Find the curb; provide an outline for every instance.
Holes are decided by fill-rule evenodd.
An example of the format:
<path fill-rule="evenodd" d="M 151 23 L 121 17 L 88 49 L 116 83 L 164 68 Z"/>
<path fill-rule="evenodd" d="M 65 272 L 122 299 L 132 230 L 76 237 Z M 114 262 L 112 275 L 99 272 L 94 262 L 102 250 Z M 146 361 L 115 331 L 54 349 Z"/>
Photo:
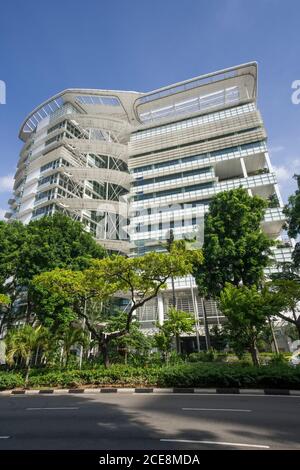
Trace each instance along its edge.
<path fill-rule="evenodd" d="M 107 387 L 103 388 L 82 388 L 60 389 L 43 389 L 35 390 L 31 389 L 25 390 L 8 390 L 0 391 L 0 396 L 21 395 L 36 395 L 85 394 L 102 394 L 121 393 L 152 394 L 150 393 L 159 394 L 184 394 L 207 395 L 217 394 L 222 395 L 234 395 L 238 394 L 243 395 L 255 395 L 259 396 L 263 395 L 284 396 L 300 396 L 300 390 L 276 389 L 250 389 L 228 388 L 177 388 L 179 387 L 171 388 L 120 388 Z"/>

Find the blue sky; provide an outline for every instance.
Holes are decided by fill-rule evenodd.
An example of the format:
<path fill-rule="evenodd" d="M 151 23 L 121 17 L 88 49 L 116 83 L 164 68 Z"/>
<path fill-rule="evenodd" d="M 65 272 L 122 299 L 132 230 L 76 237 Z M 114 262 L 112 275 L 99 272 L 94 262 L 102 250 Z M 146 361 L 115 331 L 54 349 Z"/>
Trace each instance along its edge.
<path fill-rule="evenodd" d="M 195 76 L 249 61 L 256 60 L 259 64 L 259 104 L 268 132 L 271 159 L 277 170 L 284 199 L 294 190 L 295 186 L 291 178 L 294 172 L 300 172 L 300 105 L 293 105 L 291 99 L 291 83 L 300 78 L 300 2 L 296 0 L 206 0 L 87 0 L 52 0 L 48 2 L 33 0 L 4 0 L 0 8 L 0 79 L 5 81 L 7 89 L 7 103 L 0 106 L 0 218 L 4 214 L 10 194 L 12 179 L 22 143 L 18 139 L 19 128 L 26 115 L 39 103 L 64 88 L 73 87 L 101 88 L 146 91 Z"/>

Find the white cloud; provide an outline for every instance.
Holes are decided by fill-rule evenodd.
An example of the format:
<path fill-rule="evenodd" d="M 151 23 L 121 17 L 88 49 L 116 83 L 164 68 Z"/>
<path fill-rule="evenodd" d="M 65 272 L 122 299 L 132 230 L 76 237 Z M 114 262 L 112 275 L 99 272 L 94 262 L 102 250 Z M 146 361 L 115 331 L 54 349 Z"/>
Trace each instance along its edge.
<path fill-rule="evenodd" d="M 274 170 L 276 173 L 278 181 L 279 184 L 283 184 L 287 182 L 293 175 L 287 167 L 283 166 L 277 166 L 279 167 L 273 166 Z"/>
<path fill-rule="evenodd" d="M 2 209 L 0 207 L 0 220 L 4 220 L 4 216 L 7 211 L 8 210 Z"/>
<path fill-rule="evenodd" d="M 272 153 L 277 153 L 282 152 L 285 148 L 285 147 L 281 145 L 276 145 L 278 146 L 271 146 L 269 147 L 269 151 L 272 155 Z"/>
<path fill-rule="evenodd" d="M 14 176 L 11 174 L 4 176 L 0 176 L 0 192 L 8 192 L 12 191 L 14 182 Z"/>

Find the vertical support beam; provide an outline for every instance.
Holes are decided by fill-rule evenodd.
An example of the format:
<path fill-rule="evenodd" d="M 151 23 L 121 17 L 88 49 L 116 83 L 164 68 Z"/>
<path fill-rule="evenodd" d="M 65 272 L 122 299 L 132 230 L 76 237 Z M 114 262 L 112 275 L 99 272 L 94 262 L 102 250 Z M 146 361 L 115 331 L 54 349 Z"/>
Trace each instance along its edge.
<path fill-rule="evenodd" d="M 195 324 L 196 335 L 197 347 L 197 351 L 200 352 L 200 339 L 199 332 L 200 328 L 199 317 L 199 313 L 198 308 L 197 299 L 194 292 L 192 277 L 190 275 L 190 283 L 192 298 L 194 312 Z"/>
<path fill-rule="evenodd" d="M 244 160 L 243 156 L 242 158 L 241 156 L 240 161 L 242 170 L 244 178 L 247 178 L 248 176 L 246 166 Z"/>
<path fill-rule="evenodd" d="M 270 173 L 274 171 L 272 166 L 268 152 L 266 152 L 264 153 L 266 165 Z"/>
<path fill-rule="evenodd" d="M 248 176 L 248 175 L 244 159 L 245 158 L 241 157 L 240 160 L 242 170 L 244 178 L 247 178 Z M 253 197 L 252 196 L 252 192 L 250 188 L 247 189 L 249 196 Z"/>
<path fill-rule="evenodd" d="M 278 184 L 276 184 L 278 183 L 274 184 L 274 189 L 278 199 L 280 206 L 281 207 L 285 206 L 284 205 L 282 198 L 280 193 Z"/>
<path fill-rule="evenodd" d="M 284 205 L 280 192 L 278 184 L 274 184 L 274 190 L 279 202 L 280 206 L 281 207 L 285 206 Z M 264 154 L 267 167 L 270 173 L 274 173 L 274 170 L 271 163 L 268 152 L 265 152 Z"/>
<path fill-rule="evenodd" d="M 158 315 L 158 321 L 159 325 L 163 325 L 164 321 L 164 308 L 162 295 L 160 292 L 157 297 L 157 301 Z"/>

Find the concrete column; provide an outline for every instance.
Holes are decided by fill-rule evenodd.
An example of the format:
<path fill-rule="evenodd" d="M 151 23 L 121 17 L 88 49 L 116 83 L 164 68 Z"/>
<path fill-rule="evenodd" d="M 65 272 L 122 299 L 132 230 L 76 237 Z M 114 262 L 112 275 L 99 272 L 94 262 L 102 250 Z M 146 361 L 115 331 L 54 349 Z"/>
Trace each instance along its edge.
<path fill-rule="evenodd" d="M 278 184 L 274 184 L 274 189 L 276 194 L 279 201 L 280 207 L 283 207 L 284 205 L 282 198 L 280 193 Z"/>
<path fill-rule="evenodd" d="M 246 166 L 244 160 L 245 159 L 241 157 L 240 160 L 242 170 L 243 174 L 243 175 L 246 179 L 248 176 Z"/>
<path fill-rule="evenodd" d="M 267 165 L 267 167 L 270 173 L 274 171 L 270 160 L 268 152 L 266 152 L 264 153 L 265 157 L 265 161 Z"/>
<path fill-rule="evenodd" d="M 248 176 L 248 175 L 244 159 L 245 158 L 241 157 L 240 160 L 242 170 L 244 178 L 247 178 Z M 253 196 L 252 191 L 249 187 L 247 190 L 247 191 L 249 195 L 250 196 L 252 197 Z"/>
<path fill-rule="evenodd" d="M 157 301 L 158 315 L 158 321 L 159 325 L 163 325 L 164 321 L 164 308 L 162 295 L 160 292 L 157 297 Z"/>

